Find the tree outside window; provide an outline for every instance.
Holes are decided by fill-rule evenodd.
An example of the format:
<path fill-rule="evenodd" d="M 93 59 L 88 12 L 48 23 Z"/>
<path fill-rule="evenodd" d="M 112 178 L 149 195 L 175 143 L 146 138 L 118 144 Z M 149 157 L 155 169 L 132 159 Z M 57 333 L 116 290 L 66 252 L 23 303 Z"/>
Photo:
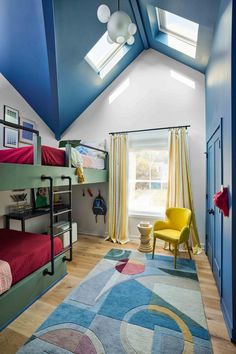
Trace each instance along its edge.
<path fill-rule="evenodd" d="M 164 214 L 165 210 L 167 191 L 168 169 L 168 148 L 166 145 L 166 149 L 159 149 L 152 150 L 146 149 L 134 151 L 130 151 L 129 156 L 129 213 L 146 214 Z"/>

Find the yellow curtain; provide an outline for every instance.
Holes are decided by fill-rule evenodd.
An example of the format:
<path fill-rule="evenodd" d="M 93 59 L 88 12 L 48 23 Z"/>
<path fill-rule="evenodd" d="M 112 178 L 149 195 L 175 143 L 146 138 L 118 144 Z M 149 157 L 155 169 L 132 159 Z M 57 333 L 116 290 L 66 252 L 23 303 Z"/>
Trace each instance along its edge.
<path fill-rule="evenodd" d="M 167 203 L 166 207 L 184 207 L 188 208 L 192 211 L 191 234 L 190 234 L 193 252 L 195 254 L 201 253 L 201 249 L 194 210 L 190 177 L 189 165 L 188 150 L 186 129 L 184 127 L 180 129 L 174 129 L 170 130 L 169 135 L 169 165 L 167 199 Z"/>
<path fill-rule="evenodd" d="M 170 130 L 169 135 L 169 161 L 168 176 L 168 180 L 167 199 L 166 208 L 173 207 L 178 207 L 180 204 L 180 169 L 179 150 L 179 146 L 178 131 L 176 130 Z"/>
<path fill-rule="evenodd" d="M 109 211 L 108 234 L 109 234 L 108 239 L 114 242 L 124 244 L 128 242 L 128 232 L 127 193 L 127 138 L 126 134 L 120 134 L 118 135 L 111 135 L 110 142 L 109 175 Z"/>

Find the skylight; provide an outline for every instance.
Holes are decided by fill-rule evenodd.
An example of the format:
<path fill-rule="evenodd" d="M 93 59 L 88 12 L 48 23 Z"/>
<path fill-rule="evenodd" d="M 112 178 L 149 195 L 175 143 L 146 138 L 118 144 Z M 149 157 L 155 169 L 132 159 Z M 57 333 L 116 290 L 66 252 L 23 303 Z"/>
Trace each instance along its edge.
<path fill-rule="evenodd" d="M 195 58 L 196 54 L 196 48 L 198 36 L 199 24 L 196 23 L 182 17 L 176 15 L 164 10 L 156 8 L 159 30 L 167 34 L 168 36 L 168 45 L 173 48 L 182 52 L 185 54 Z"/>
<path fill-rule="evenodd" d="M 128 49 L 124 44 L 110 43 L 107 41 L 107 37 L 108 33 L 106 31 L 103 36 L 99 40 L 86 55 L 85 59 L 92 68 L 98 73 L 101 78 L 104 78 L 113 68 L 123 57 L 127 53 Z"/>

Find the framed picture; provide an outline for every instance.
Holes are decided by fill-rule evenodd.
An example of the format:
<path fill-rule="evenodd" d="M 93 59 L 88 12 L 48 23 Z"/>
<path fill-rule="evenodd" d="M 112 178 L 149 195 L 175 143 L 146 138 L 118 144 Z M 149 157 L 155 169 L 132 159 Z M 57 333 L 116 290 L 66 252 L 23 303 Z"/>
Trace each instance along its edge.
<path fill-rule="evenodd" d="M 4 105 L 4 120 L 11 123 L 18 124 L 19 124 L 19 111 L 8 106 Z"/>
<path fill-rule="evenodd" d="M 3 145 L 4 147 L 13 148 L 17 148 L 19 143 L 19 137 L 18 130 L 16 129 L 11 128 L 7 127 L 4 127 L 3 135 Z"/>
<path fill-rule="evenodd" d="M 21 129 L 19 133 L 20 135 L 20 142 L 27 144 L 33 144 L 33 133 L 28 131 L 22 130 Z M 20 124 L 25 127 L 32 129 L 36 128 L 35 127 L 35 122 L 32 121 L 26 118 L 22 117 L 21 119 L 20 117 Z"/>
<path fill-rule="evenodd" d="M 43 187 L 38 187 L 40 188 L 36 188 L 32 189 L 32 196 L 33 208 L 36 209 L 47 209 L 50 207 L 49 194 L 49 188 Z"/>

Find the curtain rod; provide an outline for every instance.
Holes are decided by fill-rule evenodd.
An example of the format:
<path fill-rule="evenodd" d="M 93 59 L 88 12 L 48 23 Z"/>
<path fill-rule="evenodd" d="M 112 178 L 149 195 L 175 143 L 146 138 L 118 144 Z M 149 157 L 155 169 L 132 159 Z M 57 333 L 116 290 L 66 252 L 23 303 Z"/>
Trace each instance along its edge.
<path fill-rule="evenodd" d="M 192 126 L 188 125 L 184 125 L 182 126 L 177 126 L 167 127 L 155 128 L 145 129 L 137 130 L 127 131 L 111 132 L 109 133 L 110 135 L 121 134 L 135 133 L 140 132 L 145 132 L 159 130 L 166 130 L 171 129 L 186 128 L 186 129 Z"/>

